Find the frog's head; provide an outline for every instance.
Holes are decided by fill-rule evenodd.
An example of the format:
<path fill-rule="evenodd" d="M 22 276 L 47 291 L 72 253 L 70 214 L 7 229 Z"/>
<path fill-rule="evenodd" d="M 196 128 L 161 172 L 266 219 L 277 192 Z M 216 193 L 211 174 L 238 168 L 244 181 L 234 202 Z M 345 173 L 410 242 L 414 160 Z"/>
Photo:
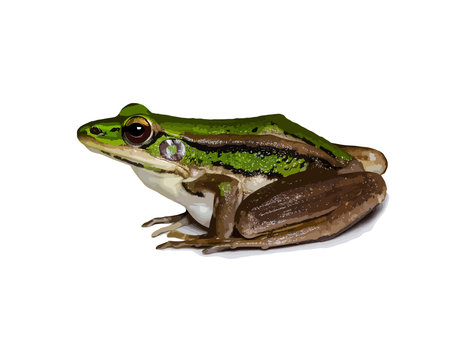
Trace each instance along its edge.
<path fill-rule="evenodd" d="M 160 144 L 154 144 L 162 129 L 154 120 L 151 113 L 145 106 L 133 103 L 124 107 L 116 117 L 99 120 L 87 123 L 79 128 L 77 134 L 79 140 L 90 150 L 107 156 L 136 167 L 145 168 L 156 171 L 173 171 L 177 167 L 176 163 L 169 161 L 160 155 Z"/>

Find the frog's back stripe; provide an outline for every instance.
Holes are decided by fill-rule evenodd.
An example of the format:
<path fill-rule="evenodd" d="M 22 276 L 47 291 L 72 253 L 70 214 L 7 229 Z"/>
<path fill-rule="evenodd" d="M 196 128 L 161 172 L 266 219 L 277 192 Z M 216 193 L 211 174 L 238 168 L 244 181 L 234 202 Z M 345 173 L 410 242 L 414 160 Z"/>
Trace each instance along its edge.
<path fill-rule="evenodd" d="M 174 136 L 179 136 L 187 133 L 199 135 L 217 135 L 221 134 L 246 135 L 252 135 L 275 134 L 283 136 L 288 135 L 302 140 L 306 143 L 322 150 L 331 156 L 342 161 L 352 160 L 352 156 L 332 143 L 303 127 L 291 121 L 281 114 L 266 115 L 257 117 L 232 119 L 212 120 L 192 118 L 183 118 L 151 113 L 151 117 L 162 127 L 167 134 Z"/>
<path fill-rule="evenodd" d="M 340 161 L 328 153 L 309 144 L 300 140 L 290 140 L 284 137 L 273 135 L 229 135 L 225 134 L 211 135 L 199 135 L 190 133 L 186 133 L 181 137 L 194 145 L 197 144 L 207 146 L 210 148 L 220 149 L 224 147 L 235 146 L 245 146 L 246 150 L 260 148 L 269 148 L 279 152 L 287 151 L 304 157 L 322 159 L 334 167 L 342 167 L 345 165 Z"/>

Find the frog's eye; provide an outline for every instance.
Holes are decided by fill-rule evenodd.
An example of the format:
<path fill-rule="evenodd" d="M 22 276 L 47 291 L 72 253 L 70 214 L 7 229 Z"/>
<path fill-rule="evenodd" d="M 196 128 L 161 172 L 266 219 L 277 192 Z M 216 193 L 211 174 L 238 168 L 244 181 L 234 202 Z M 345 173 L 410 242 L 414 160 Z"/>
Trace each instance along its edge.
<path fill-rule="evenodd" d="M 152 137 L 153 133 L 152 127 L 148 121 L 142 117 L 136 116 L 129 119 L 125 124 L 123 128 L 123 137 L 125 141 L 130 145 L 137 146 L 141 146 L 149 143 Z"/>

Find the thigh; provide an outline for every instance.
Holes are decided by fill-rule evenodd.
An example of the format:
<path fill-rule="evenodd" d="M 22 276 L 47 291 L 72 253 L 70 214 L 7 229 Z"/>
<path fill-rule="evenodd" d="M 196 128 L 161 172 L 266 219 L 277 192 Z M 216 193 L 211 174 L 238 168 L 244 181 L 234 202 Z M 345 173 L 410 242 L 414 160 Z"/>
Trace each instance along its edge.
<path fill-rule="evenodd" d="M 319 179 L 312 179 L 305 176 L 294 175 L 282 181 L 278 181 L 263 188 L 252 194 L 243 201 L 236 212 L 236 228 L 243 237 L 251 238 L 289 226 L 297 224 L 329 214 L 342 205 L 360 196 L 363 192 L 368 194 L 380 192 L 379 188 L 384 182 L 380 175 L 363 172 L 344 174 L 330 173 Z"/>

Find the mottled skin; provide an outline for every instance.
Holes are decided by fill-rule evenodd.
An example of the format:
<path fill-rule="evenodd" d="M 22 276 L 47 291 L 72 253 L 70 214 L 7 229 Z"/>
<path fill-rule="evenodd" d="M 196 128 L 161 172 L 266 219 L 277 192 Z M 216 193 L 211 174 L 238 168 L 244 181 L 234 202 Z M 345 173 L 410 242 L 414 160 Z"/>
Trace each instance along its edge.
<path fill-rule="evenodd" d="M 78 129 L 78 137 L 88 148 L 129 164 L 146 185 L 187 207 L 187 214 L 155 219 L 143 225 L 149 226 L 159 223 L 174 223 L 153 235 L 168 232 L 168 236 L 181 238 L 185 241 L 163 243 L 159 248 L 172 247 L 204 247 L 206 253 L 242 247 L 256 247 L 263 248 L 321 240 L 335 236 L 359 220 L 385 199 L 386 187 L 381 176 L 388 164 L 382 153 L 372 149 L 336 145 L 278 114 L 242 119 L 217 120 L 189 119 L 151 113 L 146 107 L 138 104 L 131 104 L 122 109 L 118 116 L 88 123 Z M 207 235 L 189 236 L 176 231 L 178 227 L 192 222 L 198 223 L 207 229 Z M 146 129 L 144 136 L 133 132 L 132 127 L 141 125 Z"/>

